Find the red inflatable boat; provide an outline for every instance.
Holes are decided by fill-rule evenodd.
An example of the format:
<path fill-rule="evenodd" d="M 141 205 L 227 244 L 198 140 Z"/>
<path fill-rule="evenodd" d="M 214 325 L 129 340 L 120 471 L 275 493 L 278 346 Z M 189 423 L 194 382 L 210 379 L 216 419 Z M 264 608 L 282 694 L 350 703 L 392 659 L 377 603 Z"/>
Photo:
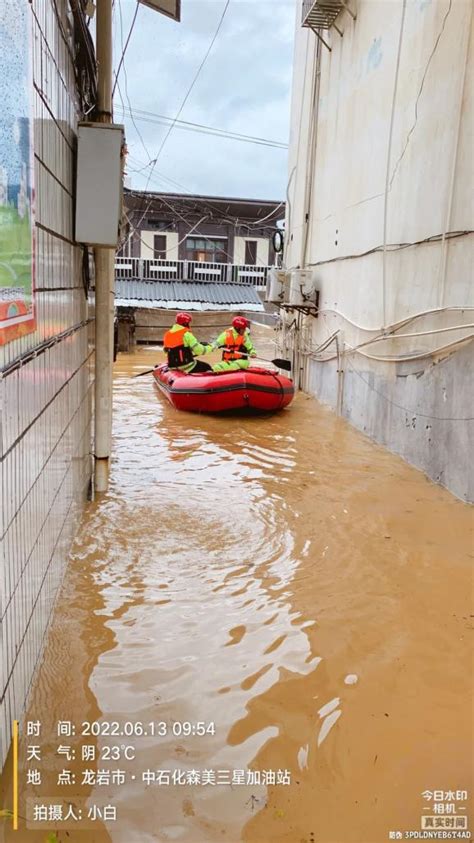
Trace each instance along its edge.
<path fill-rule="evenodd" d="M 278 410 L 286 406 L 292 401 L 294 394 L 293 381 L 275 371 L 258 367 L 218 374 L 212 373 L 188 374 L 175 370 L 171 370 L 165 365 L 160 365 L 153 372 L 156 384 L 176 409 L 192 412 L 213 413 L 248 408 L 269 412 Z"/>

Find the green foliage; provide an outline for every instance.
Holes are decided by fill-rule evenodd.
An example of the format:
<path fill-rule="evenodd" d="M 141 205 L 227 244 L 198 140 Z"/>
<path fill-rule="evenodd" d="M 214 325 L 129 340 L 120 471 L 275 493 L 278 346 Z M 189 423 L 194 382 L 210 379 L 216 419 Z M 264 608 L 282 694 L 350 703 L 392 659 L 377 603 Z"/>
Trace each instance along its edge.
<path fill-rule="evenodd" d="M 0 207 L 0 286 L 24 286 L 26 295 L 31 292 L 31 253 L 32 247 L 30 221 L 26 214 L 22 220 L 14 207 Z"/>

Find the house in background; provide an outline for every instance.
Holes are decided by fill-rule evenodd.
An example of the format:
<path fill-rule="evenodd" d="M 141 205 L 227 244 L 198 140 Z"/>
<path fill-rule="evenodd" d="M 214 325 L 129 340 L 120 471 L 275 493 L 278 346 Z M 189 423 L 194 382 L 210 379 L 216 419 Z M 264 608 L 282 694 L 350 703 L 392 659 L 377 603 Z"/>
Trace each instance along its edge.
<path fill-rule="evenodd" d="M 122 245 L 116 256 L 116 292 L 115 303 L 118 317 L 119 349 L 126 352 L 136 342 L 155 342 L 161 340 L 170 318 L 169 310 L 183 309 L 213 313 L 206 321 L 218 325 L 227 323 L 230 313 L 263 313 L 275 309 L 262 304 L 269 269 L 277 264 L 278 258 L 273 247 L 273 235 L 284 215 L 284 202 L 274 201 L 133 191 L 125 190 L 125 222 Z"/>
<path fill-rule="evenodd" d="M 284 203 L 280 201 L 258 200 L 192 195 L 145 192 L 125 190 L 125 205 L 127 221 L 125 241 L 119 255 L 148 259 L 160 259 L 266 267 L 274 265 L 276 256 L 272 244 L 272 237 L 277 221 L 284 219 Z"/>

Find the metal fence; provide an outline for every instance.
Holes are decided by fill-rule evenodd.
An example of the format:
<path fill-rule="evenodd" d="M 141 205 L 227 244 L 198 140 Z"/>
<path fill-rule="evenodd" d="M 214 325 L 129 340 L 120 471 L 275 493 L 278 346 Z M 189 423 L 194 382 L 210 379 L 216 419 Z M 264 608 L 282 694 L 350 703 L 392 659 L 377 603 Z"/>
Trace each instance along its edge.
<path fill-rule="evenodd" d="M 242 284 L 259 288 L 265 288 L 268 272 L 271 267 L 267 266 L 249 265 L 191 261 L 115 257 L 115 274 L 118 279 L 129 279 L 171 281 L 192 281 Z"/>

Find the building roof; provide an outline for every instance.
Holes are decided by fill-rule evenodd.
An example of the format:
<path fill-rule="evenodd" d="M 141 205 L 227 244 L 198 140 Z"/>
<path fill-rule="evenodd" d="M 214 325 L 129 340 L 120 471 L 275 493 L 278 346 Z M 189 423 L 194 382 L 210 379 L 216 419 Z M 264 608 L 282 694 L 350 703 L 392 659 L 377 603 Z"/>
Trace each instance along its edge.
<path fill-rule="evenodd" d="M 169 204 L 177 203 L 181 206 L 186 206 L 213 211 L 216 217 L 229 215 L 243 222 L 247 220 L 255 222 L 265 220 L 266 224 L 273 227 L 276 221 L 285 218 L 285 200 L 264 200 L 192 194 L 184 194 L 133 190 L 125 189 L 124 193 L 127 208 L 140 210 L 143 214 L 143 205 L 146 198 L 151 204 L 148 213 L 158 206 L 162 205 L 169 210 Z"/>
<path fill-rule="evenodd" d="M 181 309 L 201 311 L 206 310 L 220 310 L 231 311 L 236 309 L 257 312 L 264 312 L 264 307 L 255 287 L 247 285 L 209 282 L 203 283 L 129 280 L 117 279 L 115 291 L 115 307 L 132 307 L 156 309 Z"/>

